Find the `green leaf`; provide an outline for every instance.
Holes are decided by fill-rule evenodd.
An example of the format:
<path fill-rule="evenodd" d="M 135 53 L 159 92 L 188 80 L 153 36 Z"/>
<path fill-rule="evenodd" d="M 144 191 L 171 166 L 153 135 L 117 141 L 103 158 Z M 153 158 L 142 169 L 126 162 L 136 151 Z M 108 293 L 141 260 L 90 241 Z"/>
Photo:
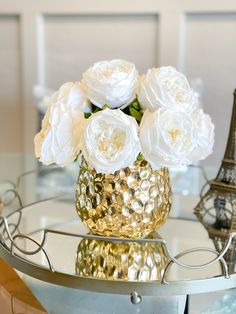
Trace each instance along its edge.
<path fill-rule="evenodd" d="M 131 104 L 130 102 L 129 109 L 129 114 L 134 117 L 137 121 L 139 124 L 141 121 L 143 113 L 139 103 L 137 99 L 137 97 Z"/>
<path fill-rule="evenodd" d="M 142 154 L 140 152 L 137 157 L 137 160 L 140 161 L 144 159 Z"/>
<path fill-rule="evenodd" d="M 92 104 L 92 113 L 95 113 L 102 110 L 103 109 L 101 109 L 98 107 Z"/>
<path fill-rule="evenodd" d="M 97 112 L 101 111 L 101 109 L 97 107 L 93 112 L 93 113 L 97 113 Z"/>
<path fill-rule="evenodd" d="M 139 111 L 140 109 L 139 105 L 137 101 L 135 101 L 131 104 L 133 105 L 131 106 Z"/>
<path fill-rule="evenodd" d="M 90 117 L 92 113 L 86 112 L 84 112 L 84 116 L 86 119 Z"/>
<path fill-rule="evenodd" d="M 137 98 L 132 101 L 134 102 L 131 102 L 129 106 L 134 108 L 138 110 L 139 111 L 141 111 L 141 109 L 138 99 Z"/>
<path fill-rule="evenodd" d="M 102 107 L 103 111 L 105 109 L 110 109 L 109 105 L 107 104 L 106 104 Z"/>
<path fill-rule="evenodd" d="M 130 108 L 130 115 L 134 117 L 138 122 L 141 122 L 142 117 L 142 113 L 131 107 Z"/>

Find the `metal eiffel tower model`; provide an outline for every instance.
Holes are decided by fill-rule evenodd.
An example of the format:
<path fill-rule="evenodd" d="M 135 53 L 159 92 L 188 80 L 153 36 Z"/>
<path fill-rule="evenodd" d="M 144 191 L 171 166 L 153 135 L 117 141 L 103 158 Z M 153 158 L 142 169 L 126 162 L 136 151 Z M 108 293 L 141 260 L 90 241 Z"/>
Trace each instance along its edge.
<path fill-rule="evenodd" d="M 194 212 L 198 219 L 204 226 L 208 232 L 209 236 L 213 241 L 216 248 L 219 252 L 224 246 L 231 231 L 236 231 L 236 88 L 234 94 L 234 99 L 230 129 L 225 154 L 216 178 L 209 183 L 210 186 L 207 192 L 202 196 L 200 201 L 195 208 Z M 229 271 L 233 272 L 235 267 L 236 259 L 236 239 L 234 239 L 230 248 L 224 256 L 228 265 Z"/>

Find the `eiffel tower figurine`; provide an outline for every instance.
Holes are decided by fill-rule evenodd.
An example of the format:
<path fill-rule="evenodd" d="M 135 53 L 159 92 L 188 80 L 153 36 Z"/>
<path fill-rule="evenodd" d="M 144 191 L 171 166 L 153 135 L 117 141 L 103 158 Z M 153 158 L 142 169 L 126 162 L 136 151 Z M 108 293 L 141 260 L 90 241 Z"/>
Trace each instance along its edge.
<path fill-rule="evenodd" d="M 194 209 L 195 214 L 199 220 L 207 230 L 210 238 L 212 239 L 217 250 L 220 251 L 224 246 L 230 233 L 236 230 L 236 88 L 234 94 L 234 100 L 229 134 L 225 154 L 216 178 L 209 183 L 210 186 L 207 192 L 202 196 L 200 201 Z M 227 252 L 224 257 L 228 265 L 229 271 L 233 273 L 236 262 L 236 239 L 234 239 L 229 250 Z"/>

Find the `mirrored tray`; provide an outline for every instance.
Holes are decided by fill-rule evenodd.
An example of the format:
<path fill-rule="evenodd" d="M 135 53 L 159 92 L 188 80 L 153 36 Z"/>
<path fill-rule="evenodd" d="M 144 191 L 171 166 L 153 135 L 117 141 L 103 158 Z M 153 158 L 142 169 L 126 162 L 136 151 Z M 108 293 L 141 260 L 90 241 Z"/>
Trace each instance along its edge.
<path fill-rule="evenodd" d="M 0 226 L 1 230 L 0 256 L 18 270 L 33 277 L 44 281 L 75 288 L 92 291 L 125 294 L 134 293 L 134 296 L 143 295 L 175 295 L 188 294 L 220 290 L 235 287 L 236 283 L 236 273 L 228 274 L 228 268 L 223 256 L 227 250 L 234 234 L 228 240 L 226 247 L 220 252 L 215 251 L 213 243 L 209 238 L 207 232 L 199 222 L 183 219 L 169 218 L 158 232 L 145 239 L 108 238 L 90 234 L 77 215 L 73 200 L 70 196 L 50 199 L 28 205 L 9 214 L 1 220 Z"/>

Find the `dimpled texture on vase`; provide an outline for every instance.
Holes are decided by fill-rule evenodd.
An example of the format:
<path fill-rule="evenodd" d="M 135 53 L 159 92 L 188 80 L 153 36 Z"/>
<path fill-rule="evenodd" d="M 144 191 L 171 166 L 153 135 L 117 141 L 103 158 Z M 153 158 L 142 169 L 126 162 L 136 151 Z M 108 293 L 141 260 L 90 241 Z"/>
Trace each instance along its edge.
<path fill-rule="evenodd" d="M 95 169 L 89 166 L 83 157 L 82 157 L 76 192 L 76 206 L 78 214 L 87 227 L 95 234 L 107 236 L 126 237 L 144 237 L 155 231 L 157 228 L 161 226 L 168 216 L 171 206 L 171 191 L 168 168 L 163 168 L 154 171 L 146 160 L 137 160 L 133 166 L 122 169 L 112 174 L 105 174 L 97 173 Z"/>
<path fill-rule="evenodd" d="M 161 243 L 141 243 L 129 242 L 123 243 L 99 240 L 83 239 L 80 243 L 78 247 L 75 267 L 75 271 L 77 275 L 85 277 L 99 278 L 113 280 L 136 281 L 158 281 L 162 280 L 164 270 L 169 260 L 164 254 L 164 250 Z"/>

